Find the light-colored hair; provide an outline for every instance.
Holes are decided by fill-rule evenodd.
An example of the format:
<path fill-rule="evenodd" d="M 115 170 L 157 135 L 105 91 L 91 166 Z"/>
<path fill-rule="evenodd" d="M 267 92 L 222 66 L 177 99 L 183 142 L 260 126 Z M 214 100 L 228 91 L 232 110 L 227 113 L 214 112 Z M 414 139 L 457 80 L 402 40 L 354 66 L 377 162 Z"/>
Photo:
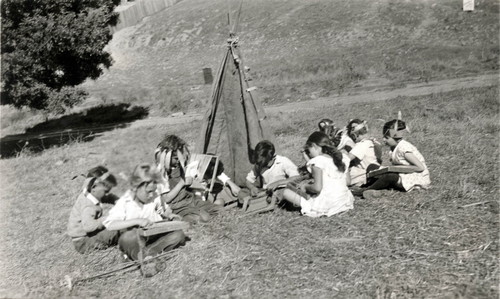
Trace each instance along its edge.
<path fill-rule="evenodd" d="M 160 174 L 155 166 L 151 164 L 146 163 L 142 163 L 137 165 L 134 170 L 130 178 L 130 183 L 131 187 L 135 189 L 139 187 L 141 184 L 149 182 L 160 182 L 161 178 Z"/>

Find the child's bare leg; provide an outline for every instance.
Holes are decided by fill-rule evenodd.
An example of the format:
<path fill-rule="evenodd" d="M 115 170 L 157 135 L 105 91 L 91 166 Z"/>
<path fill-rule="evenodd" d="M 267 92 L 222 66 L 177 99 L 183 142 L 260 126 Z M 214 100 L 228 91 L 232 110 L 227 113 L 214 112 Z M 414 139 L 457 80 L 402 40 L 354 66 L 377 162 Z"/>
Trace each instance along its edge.
<path fill-rule="evenodd" d="M 224 206 L 224 204 L 231 202 L 233 202 L 237 200 L 237 197 L 233 195 L 233 194 L 232 190 L 228 187 L 226 185 L 217 195 L 216 193 L 216 198 L 214 202 L 212 202 L 216 205 Z"/>
<path fill-rule="evenodd" d="M 145 245 L 145 240 L 138 236 L 136 229 L 131 229 L 133 230 L 128 230 L 121 234 L 118 243 L 120 250 L 126 254 L 130 259 L 134 260 L 138 260 L 139 256 L 138 257 L 141 245 Z"/>
<path fill-rule="evenodd" d="M 283 192 L 283 199 L 284 199 L 293 204 L 296 206 L 300 207 L 301 199 L 302 198 L 300 195 L 289 189 L 285 189 Z"/>
<path fill-rule="evenodd" d="M 189 214 L 182 217 L 183 222 L 184 221 L 192 223 L 196 223 L 200 221 L 201 219 L 202 218 L 198 215 L 194 214 Z"/>

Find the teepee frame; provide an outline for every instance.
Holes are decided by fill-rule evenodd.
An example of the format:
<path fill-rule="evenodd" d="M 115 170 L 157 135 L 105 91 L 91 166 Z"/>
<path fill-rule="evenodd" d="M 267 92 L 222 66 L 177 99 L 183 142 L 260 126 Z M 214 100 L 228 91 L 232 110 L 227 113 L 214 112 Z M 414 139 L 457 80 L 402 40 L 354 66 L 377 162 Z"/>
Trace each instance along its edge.
<path fill-rule="evenodd" d="M 210 106 L 205 115 L 202 124 L 200 140 L 197 144 L 196 152 L 200 153 L 218 155 L 225 166 L 225 172 L 237 184 L 241 186 L 245 185 L 246 175 L 250 170 L 253 153 L 256 144 L 265 139 L 270 140 L 274 139 L 266 124 L 264 111 L 260 102 L 255 95 L 256 87 L 252 87 L 247 80 L 239 48 L 238 39 L 235 33 L 241 11 L 241 2 L 233 27 L 230 31 L 226 50 L 213 85 Z"/>

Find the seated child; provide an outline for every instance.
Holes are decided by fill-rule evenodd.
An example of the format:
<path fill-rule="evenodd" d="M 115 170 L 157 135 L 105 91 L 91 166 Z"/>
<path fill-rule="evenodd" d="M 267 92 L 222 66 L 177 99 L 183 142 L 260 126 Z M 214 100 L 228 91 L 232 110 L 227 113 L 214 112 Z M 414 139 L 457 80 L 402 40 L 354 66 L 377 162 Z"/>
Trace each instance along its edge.
<path fill-rule="evenodd" d="M 222 211 L 222 207 L 197 197 L 189 188 L 193 181 L 193 177 L 186 174 L 186 164 L 189 159 L 189 152 L 186 142 L 180 138 L 174 135 L 166 135 L 162 142 L 158 146 L 155 152 L 155 158 L 157 167 L 161 174 L 162 180 L 158 186 L 162 201 L 169 205 L 173 212 L 181 216 L 185 221 L 192 222 L 207 222 L 212 216 Z"/>
<path fill-rule="evenodd" d="M 252 170 L 248 174 L 246 178 L 246 185 L 249 190 L 242 189 L 238 196 L 240 200 L 249 195 L 255 196 L 264 190 L 273 191 L 273 189 L 282 184 L 286 184 L 287 179 L 299 175 L 297 167 L 290 159 L 275 153 L 275 148 L 272 142 L 265 140 L 258 143 L 255 148 L 253 155 L 254 165 Z"/>
<path fill-rule="evenodd" d="M 394 119 L 384 124 L 383 129 L 384 141 L 391 149 L 391 161 L 393 165 L 397 165 L 406 166 L 401 168 L 401 173 L 396 172 L 386 173 L 376 177 L 376 181 L 367 187 L 367 190 L 363 192 L 363 198 L 378 198 L 385 194 L 379 190 L 395 188 L 407 192 L 417 187 L 427 189 L 431 183 L 428 169 L 424 158 L 415 146 L 403 139 L 404 134 L 407 129 L 405 122 Z"/>
<path fill-rule="evenodd" d="M 353 205 L 354 197 L 346 185 L 346 166 L 344 162 L 342 153 L 334 147 L 327 135 L 321 132 L 314 132 L 309 137 L 304 148 L 304 154 L 307 161 L 306 165 L 308 170 L 312 175 L 313 180 L 309 184 L 301 185 L 301 192 L 296 192 L 288 188 L 284 189 L 283 195 L 284 199 L 301 208 L 301 214 L 311 217 L 329 216 L 352 209 Z"/>
<path fill-rule="evenodd" d="M 98 166 L 89 170 L 87 177 L 84 183 L 82 192 L 78 195 L 77 199 L 71 211 L 68 223 L 68 234 L 72 239 L 73 244 L 76 250 L 82 254 L 95 249 L 103 249 L 115 245 L 118 239 L 118 232 L 106 230 L 103 224 L 104 217 L 103 212 L 102 201 L 113 187 L 117 185 L 116 178 L 108 172 L 108 169 L 102 166 Z"/>
<path fill-rule="evenodd" d="M 325 133 L 329 138 L 334 145 L 337 146 L 339 145 L 341 140 L 342 132 L 339 128 L 336 127 L 334 123 L 331 119 L 325 119 L 327 118 L 320 120 L 318 124 L 319 131 Z"/>
<path fill-rule="evenodd" d="M 161 178 L 154 165 L 144 164 L 140 164 L 134 170 L 130 180 L 131 187 L 116 203 L 103 223 L 108 230 L 118 231 L 119 230 L 125 230 L 120 236 L 118 243 L 120 249 L 129 258 L 133 260 L 146 260 L 158 254 L 171 250 L 178 246 L 183 244 L 185 237 L 184 233 L 180 230 L 165 233 L 147 237 L 138 236 L 137 227 L 146 227 L 156 222 L 166 219 L 175 219 L 180 220 L 179 216 L 172 213 L 168 206 L 162 204 L 161 200 L 157 193 L 157 184 Z M 144 247 L 142 252 L 140 246 Z"/>
<path fill-rule="evenodd" d="M 348 122 L 347 126 L 339 130 L 337 134 L 338 143 L 334 143 L 337 147 L 337 149 L 342 151 L 345 153 L 349 153 L 354 146 L 355 142 L 352 138 L 352 137 L 349 133 L 350 129 L 357 124 L 362 122 L 361 120 L 357 119 L 352 119 Z"/>
<path fill-rule="evenodd" d="M 348 134 L 356 143 L 348 154 L 350 161 L 350 186 L 361 186 L 367 183 L 366 173 L 370 171 L 379 168 L 382 161 L 381 156 L 382 155 L 381 146 L 377 141 L 368 136 L 368 128 L 365 121 L 354 120 L 348 130 Z"/>
<path fill-rule="evenodd" d="M 208 200 L 212 202 L 217 205 L 223 206 L 227 203 L 236 201 L 239 193 L 241 189 L 237 184 L 233 182 L 231 178 L 227 176 L 224 172 L 224 167 L 223 162 L 219 161 L 217 166 L 217 170 L 216 175 L 217 180 L 214 184 L 212 191 L 209 195 Z M 215 168 L 215 162 L 212 160 L 207 168 L 204 176 L 203 181 L 206 182 L 210 181 L 213 175 Z"/>

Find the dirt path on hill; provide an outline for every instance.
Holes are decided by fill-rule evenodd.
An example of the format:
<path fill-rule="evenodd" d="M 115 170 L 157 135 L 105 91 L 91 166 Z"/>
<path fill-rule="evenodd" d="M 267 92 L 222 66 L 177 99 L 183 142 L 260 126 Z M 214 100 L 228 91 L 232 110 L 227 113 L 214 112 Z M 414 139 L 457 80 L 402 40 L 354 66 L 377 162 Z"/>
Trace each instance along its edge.
<path fill-rule="evenodd" d="M 291 102 L 278 105 L 264 106 L 267 116 L 272 116 L 280 112 L 292 112 L 299 110 L 315 109 L 319 107 L 334 105 L 341 103 L 358 103 L 389 100 L 401 96 L 419 96 L 470 88 L 494 86 L 500 84 L 500 78 L 498 73 L 491 73 L 478 76 L 451 79 L 434 81 L 423 83 L 409 83 L 405 87 L 389 90 L 390 86 L 372 86 L 349 90 L 345 95 L 333 96 L 312 100 Z M 203 113 L 188 113 L 181 116 L 156 117 L 135 121 L 130 127 L 137 127 L 161 125 L 179 124 L 202 119 Z"/>
<path fill-rule="evenodd" d="M 267 117 L 272 117 L 279 113 L 293 113 L 298 111 L 311 110 L 323 107 L 333 106 L 342 103 L 358 103 L 389 100 L 401 96 L 420 96 L 463 89 L 492 86 L 499 86 L 499 74 L 491 73 L 478 76 L 459 78 L 421 83 L 408 83 L 405 87 L 393 89 L 390 85 L 382 86 L 366 86 L 349 90 L 343 95 L 304 101 L 289 102 L 278 105 L 264 106 Z M 54 145 L 60 145 L 78 139 L 89 141 L 101 135 L 110 130 L 122 128 L 135 128 L 182 124 L 202 119 L 204 114 L 199 111 L 188 113 L 180 116 L 152 117 L 130 123 L 123 123 L 76 129 L 70 129 L 40 133 L 12 135 L 0 139 L 0 157 L 4 158 L 14 156 L 20 151 L 27 147 L 34 151 L 41 151 Z"/>

